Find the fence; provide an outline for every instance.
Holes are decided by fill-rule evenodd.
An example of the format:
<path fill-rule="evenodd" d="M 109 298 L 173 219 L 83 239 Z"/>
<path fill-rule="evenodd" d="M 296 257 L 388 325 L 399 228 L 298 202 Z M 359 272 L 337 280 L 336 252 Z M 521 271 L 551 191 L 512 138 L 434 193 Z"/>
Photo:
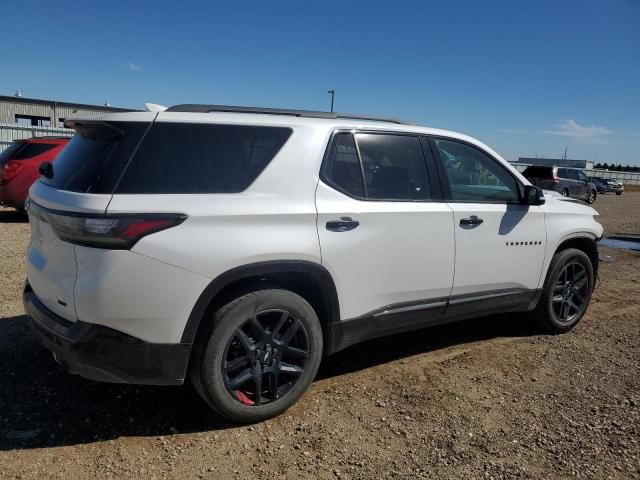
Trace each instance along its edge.
<path fill-rule="evenodd" d="M 605 170 L 599 170 L 593 169 L 585 172 L 587 175 L 595 177 L 600 177 L 608 179 L 615 179 L 619 181 L 625 185 L 640 185 L 640 172 L 628 172 Z"/>
<path fill-rule="evenodd" d="M 15 140 L 35 137 L 52 136 L 72 136 L 75 132 L 75 130 L 57 127 L 40 127 L 16 124 L 0 123 L 0 152 L 6 148 Z"/>

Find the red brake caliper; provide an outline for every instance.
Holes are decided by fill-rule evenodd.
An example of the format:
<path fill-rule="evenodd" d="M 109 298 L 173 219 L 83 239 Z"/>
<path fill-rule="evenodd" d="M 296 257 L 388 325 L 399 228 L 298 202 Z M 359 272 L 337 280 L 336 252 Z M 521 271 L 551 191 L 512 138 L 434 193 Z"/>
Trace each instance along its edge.
<path fill-rule="evenodd" d="M 250 405 L 254 405 L 254 403 L 245 393 L 240 390 L 236 390 L 235 393 L 238 399 L 242 404 L 252 406 Z"/>

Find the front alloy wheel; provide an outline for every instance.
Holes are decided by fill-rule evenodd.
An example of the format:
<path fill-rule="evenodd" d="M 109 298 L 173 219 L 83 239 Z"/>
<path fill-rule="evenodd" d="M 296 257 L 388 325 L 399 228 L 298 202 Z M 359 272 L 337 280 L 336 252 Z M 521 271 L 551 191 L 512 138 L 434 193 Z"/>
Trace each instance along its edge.
<path fill-rule="evenodd" d="M 555 254 L 550 264 L 543 288 L 541 296 L 536 307 L 530 314 L 537 323 L 546 331 L 550 333 L 565 333 L 575 327 L 584 315 L 589 304 L 594 286 L 594 270 L 589 256 L 581 250 L 570 248 Z"/>
<path fill-rule="evenodd" d="M 589 283 L 586 269 L 583 265 L 576 261 L 567 264 L 560 274 L 554 287 L 552 301 L 553 311 L 557 321 L 562 324 L 571 324 L 580 313 L 585 309 L 588 292 Z"/>

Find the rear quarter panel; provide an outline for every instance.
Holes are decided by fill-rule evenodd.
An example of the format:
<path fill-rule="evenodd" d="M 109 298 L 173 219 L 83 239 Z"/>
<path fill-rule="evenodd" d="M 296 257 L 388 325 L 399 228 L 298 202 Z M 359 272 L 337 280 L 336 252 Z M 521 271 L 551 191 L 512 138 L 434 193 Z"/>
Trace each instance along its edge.
<path fill-rule="evenodd" d="M 298 125 L 287 142 L 266 168 L 246 191 L 238 194 L 158 195 L 114 195 L 107 213 L 156 212 L 176 212 L 186 214 L 189 218 L 180 226 L 145 237 L 132 248 L 134 252 L 186 269 L 212 279 L 235 267 L 261 261 L 278 260 L 305 260 L 321 264 L 320 249 L 316 228 L 315 190 L 317 186 L 319 168 L 327 139 L 326 129 Z"/>

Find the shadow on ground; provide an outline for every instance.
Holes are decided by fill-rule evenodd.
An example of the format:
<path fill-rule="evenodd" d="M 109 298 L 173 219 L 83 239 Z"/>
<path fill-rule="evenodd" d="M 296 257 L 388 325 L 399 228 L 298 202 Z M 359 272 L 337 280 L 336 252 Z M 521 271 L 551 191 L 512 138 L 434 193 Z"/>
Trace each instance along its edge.
<path fill-rule="evenodd" d="M 23 212 L 19 212 L 15 210 L 0 210 L 0 223 L 28 223 L 28 218 L 27 214 Z"/>
<path fill-rule="evenodd" d="M 110 384 L 93 382 L 68 374 L 38 342 L 28 327 L 25 315 L 0 319 L 0 450 L 26 449 L 81 444 L 127 436 L 155 436 L 223 429 L 232 426 L 215 418 L 191 387 L 154 387 Z M 406 357 L 438 350 L 453 345 L 464 344 L 499 337 L 527 336 L 534 333 L 520 315 L 487 317 L 374 340 L 353 347 L 328 358 L 323 362 L 318 378 L 328 378 L 360 370 Z"/>

